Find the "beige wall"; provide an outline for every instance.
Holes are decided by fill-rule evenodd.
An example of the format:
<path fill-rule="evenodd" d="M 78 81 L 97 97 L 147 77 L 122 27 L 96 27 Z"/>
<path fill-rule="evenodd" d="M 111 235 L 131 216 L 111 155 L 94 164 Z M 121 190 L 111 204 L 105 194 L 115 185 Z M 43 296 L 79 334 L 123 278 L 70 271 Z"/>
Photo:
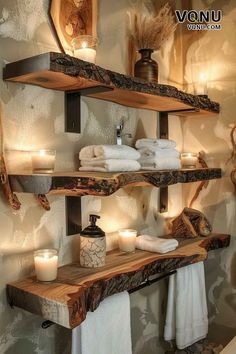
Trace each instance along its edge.
<path fill-rule="evenodd" d="M 219 116 L 199 119 L 190 117 L 183 121 L 184 151 L 205 151 L 207 161 L 210 167 L 218 166 L 223 169 L 224 177 L 218 181 L 211 181 L 207 189 L 202 192 L 199 199 L 193 206 L 206 214 L 213 226 L 214 232 L 230 233 L 232 238 L 230 247 L 223 251 L 217 251 L 210 254 L 209 259 L 205 264 L 206 279 L 208 298 L 209 320 L 210 318 L 209 337 L 224 344 L 236 335 L 236 276 L 235 259 L 236 211 L 236 200 L 233 186 L 229 177 L 232 168 L 232 164 L 225 165 L 231 153 L 230 134 L 230 127 L 236 123 L 235 111 L 236 97 L 236 67 L 235 62 L 236 50 L 235 27 L 236 13 L 235 1 L 213 1 L 209 2 L 193 0 L 193 8 L 198 9 L 208 8 L 213 9 L 219 9 L 223 10 L 222 31 L 205 31 L 200 37 L 193 33 L 188 39 L 185 33 L 183 45 L 187 54 L 183 58 L 186 89 L 191 90 L 191 85 L 186 85 L 191 82 L 191 63 L 201 62 L 201 68 L 209 77 L 208 94 L 211 99 L 220 103 L 221 109 Z M 194 187 L 184 186 L 185 202 L 188 203 L 194 192 Z"/>
<path fill-rule="evenodd" d="M 12 310 L 7 305 L 5 291 L 6 283 L 33 273 L 33 250 L 43 247 L 58 247 L 61 265 L 79 257 L 76 251 L 77 237 L 65 237 L 64 198 L 50 197 L 51 211 L 47 212 L 41 209 L 32 195 L 19 195 L 22 205 L 21 211 L 13 213 L 4 200 L 0 198 L 0 223 L 1 227 L 0 250 L 0 353 L 17 354 L 21 353 L 54 354 L 69 353 L 70 331 L 54 326 L 46 330 L 40 328 L 42 319 L 17 309 Z M 57 148 L 56 166 L 58 170 L 74 168 L 73 156 L 83 146 L 93 143 L 115 143 L 114 127 L 125 116 L 125 131 L 131 133 L 135 138 L 143 136 L 155 137 L 157 115 L 152 112 L 137 110 L 90 99 L 83 99 L 82 114 L 83 133 L 79 135 L 63 133 L 64 116 L 63 93 L 18 84 L 6 83 L 0 80 L 0 93 L 5 112 L 4 121 L 5 143 L 7 149 Z M 233 115 L 233 101 L 235 93 L 235 81 L 232 80 L 234 68 L 233 21 L 228 21 L 220 36 L 224 51 L 216 40 L 212 41 L 211 37 L 215 33 L 207 33 L 210 43 L 198 42 L 205 51 L 211 45 L 220 64 L 227 63 L 210 94 L 212 98 L 221 102 L 224 110 L 218 119 L 213 118 L 199 121 L 193 118 L 182 121 L 175 117 L 171 118 L 170 136 L 178 141 L 178 147 L 182 150 L 182 134 L 185 134 L 185 149 L 206 150 L 210 156 L 217 157 L 220 150 L 220 161 L 221 167 L 229 153 L 228 124 L 236 120 Z M 131 188 L 119 191 L 115 195 L 106 198 L 88 197 L 83 198 L 83 225 L 87 225 L 89 212 L 98 212 L 101 216 L 100 226 L 108 233 L 109 247 L 116 246 L 116 229 L 123 227 L 135 227 L 140 231 L 160 235 L 164 233 L 165 219 L 177 215 L 182 208 L 182 185 L 178 185 L 170 187 L 170 201 L 169 212 L 163 215 L 158 213 L 158 190 L 150 188 Z M 9 62 L 51 50 L 58 51 L 47 20 L 48 0 L 0 0 L 0 12 L 2 16 L 0 23 L 0 62 L 2 67 L 5 62 Z M 166 286 L 164 282 L 131 295 L 133 344 L 135 354 L 164 352 L 162 340 L 164 308 L 166 293 Z M 126 56 L 125 18 L 129 0 L 112 1 L 108 0 L 99 0 L 98 34 L 100 43 L 97 54 L 97 63 L 106 68 L 125 73 L 127 65 Z M 235 284 L 231 270 L 233 266 L 233 244 L 229 251 L 217 252 L 207 264 L 207 275 L 213 334 L 217 325 L 233 326 L 232 295 Z M 226 178 L 219 182 L 211 182 L 210 186 L 196 206 L 204 209 L 218 231 L 235 232 L 235 199 L 230 181 Z M 162 82 L 180 84 L 179 79 L 179 50 L 171 40 L 157 56 L 160 67 Z M 189 46 L 184 71 L 186 77 L 188 65 L 188 56 L 194 48 Z M 233 0 L 227 4 L 227 18 L 230 18 L 230 3 L 233 7 Z M 16 168 L 15 161 L 11 158 L 8 165 L 12 169 Z M 125 143 L 132 144 L 134 140 L 130 139 Z M 230 312 L 230 322 L 226 323 Z M 218 267 L 220 257 L 222 264 Z"/>

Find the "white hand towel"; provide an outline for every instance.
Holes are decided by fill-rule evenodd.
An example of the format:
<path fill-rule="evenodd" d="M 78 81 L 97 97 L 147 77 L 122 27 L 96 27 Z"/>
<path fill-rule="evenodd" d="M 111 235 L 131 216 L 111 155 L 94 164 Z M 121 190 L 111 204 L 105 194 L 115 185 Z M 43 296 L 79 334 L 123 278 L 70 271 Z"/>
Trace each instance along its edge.
<path fill-rule="evenodd" d="M 181 167 L 181 163 L 180 159 L 174 157 L 170 158 L 163 158 L 151 157 L 149 158 L 140 158 L 139 161 L 141 165 L 141 169 L 144 170 L 156 170 L 175 169 L 180 169 Z"/>
<path fill-rule="evenodd" d="M 164 149 L 168 149 L 177 147 L 176 146 L 176 142 L 172 140 L 168 139 L 152 139 L 144 138 L 136 141 L 135 147 L 138 149 L 139 149 L 151 146 L 158 147 Z"/>
<path fill-rule="evenodd" d="M 81 164 L 83 166 L 78 169 L 81 171 L 91 171 L 110 172 L 133 171 L 139 171 L 141 167 L 139 162 L 134 160 L 129 160 L 123 159 L 125 160 L 115 159 L 106 159 L 108 160 L 90 161 L 92 162 L 84 161 L 82 159 Z"/>
<path fill-rule="evenodd" d="M 167 307 L 166 323 L 165 325 L 164 338 L 168 341 L 176 338 L 176 343 L 178 348 L 181 349 L 185 348 L 206 337 L 208 330 L 208 318 L 206 298 L 205 284 L 204 265 L 202 261 L 177 270 L 177 274 L 172 275 L 169 280 L 168 300 Z"/>
<path fill-rule="evenodd" d="M 138 160 L 140 156 L 140 154 L 138 151 L 131 147 L 126 145 L 90 145 L 92 146 L 87 146 L 81 149 L 80 153 L 79 154 L 79 158 L 80 160 L 89 159 L 121 159 Z"/>
<path fill-rule="evenodd" d="M 94 312 L 89 312 L 84 322 L 78 327 L 72 330 L 72 354 L 132 354 L 131 341 L 130 310 L 130 302 L 129 295 L 126 291 L 121 293 L 113 295 L 105 299 Z"/>
<path fill-rule="evenodd" d="M 148 252 L 166 253 L 172 251 L 176 249 L 178 245 L 178 241 L 175 239 L 163 239 L 156 237 L 155 237 L 148 235 L 141 235 L 136 238 L 136 248 L 143 250 L 150 251 Z"/>
<path fill-rule="evenodd" d="M 180 153 L 175 149 L 162 149 L 158 147 L 146 147 L 148 148 L 143 148 L 139 150 L 140 154 L 141 154 L 141 158 L 148 157 L 153 157 L 164 158 L 173 157 L 178 158 L 180 157 Z"/>

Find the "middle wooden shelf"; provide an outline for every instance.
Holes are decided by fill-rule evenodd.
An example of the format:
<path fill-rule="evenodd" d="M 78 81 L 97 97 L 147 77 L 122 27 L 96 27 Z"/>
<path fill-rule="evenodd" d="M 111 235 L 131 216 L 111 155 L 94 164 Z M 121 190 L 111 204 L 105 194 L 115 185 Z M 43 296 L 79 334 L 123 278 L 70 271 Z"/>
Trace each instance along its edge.
<path fill-rule="evenodd" d="M 93 172 L 82 172 L 78 171 L 74 172 L 57 172 L 50 174 L 31 174 L 27 173 L 15 174 L 10 174 L 9 177 L 13 192 L 23 193 L 44 194 L 56 195 L 75 196 L 93 195 L 98 196 L 107 196 L 112 194 L 121 188 L 128 186 L 141 187 L 145 186 L 164 187 L 178 183 L 187 183 L 221 178 L 222 174 L 220 168 L 199 168 L 195 169 L 168 170 L 154 171 L 124 172 L 111 173 Z"/>

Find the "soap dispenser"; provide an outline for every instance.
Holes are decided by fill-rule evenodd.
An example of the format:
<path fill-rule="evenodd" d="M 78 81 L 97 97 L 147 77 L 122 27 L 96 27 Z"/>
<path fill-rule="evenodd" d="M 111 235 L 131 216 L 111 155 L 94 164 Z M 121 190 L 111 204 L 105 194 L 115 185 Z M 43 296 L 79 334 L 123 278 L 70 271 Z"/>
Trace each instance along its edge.
<path fill-rule="evenodd" d="M 90 225 L 80 232 L 80 266 L 90 268 L 100 267 L 105 265 L 106 247 L 105 232 L 100 228 L 96 224 L 97 219 L 100 219 L 100 216 L 96 215 L 90 215 L 89 219 L 90 221 Z"/>

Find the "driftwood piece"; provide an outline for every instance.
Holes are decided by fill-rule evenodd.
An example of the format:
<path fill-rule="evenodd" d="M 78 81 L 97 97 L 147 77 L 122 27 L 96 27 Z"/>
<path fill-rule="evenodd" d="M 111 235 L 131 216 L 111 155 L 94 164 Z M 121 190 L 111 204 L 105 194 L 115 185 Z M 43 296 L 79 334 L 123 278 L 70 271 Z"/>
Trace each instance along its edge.
<path fill-rule="evenodd" d="M 9 182 L 8 174 L 7 173 L 5 164 L 4 157 L 2 154 L 0 158 L 1 169 L 0 173 L 1 177 L 1 186 L 4 194 L 7 200 L 11 207 L 15 210 L 19 210 L 21 205 L 21 204 L 18 198 L 15 193 L 12 192 L 11 186 Z"/>
<path fill-rule="evenodd" d="M 234 184 L 235 192 L 236 194 L 236 142 L 234 136 L 236 129 L 236 124 L 234 124 L 233 128 L 231 130 L 230 137 L 232 146 L 232 150 L 231 155 L 227 162 L 225 163 L 227 164 L 231 161 L 234 166 L 234 167 L 230 175 L 232 183 Z"/>
<path fill-rule="evenodd" d="M 180 215 L 172 221 L 172 234 L 176 237 L 190 238 L 194 238 L 200 236 L 207 236 L 211 233 L 212 229 L 211 225 L 207 219 L 204 215 L 204 214 L 197 210 L 189 208 L 184 208 L 184 209 Z"/>
<path fill-rule="evenodd" d="M 146 80 L 125 75 L 102 68 L 94 64 L 83 61 L 65 54 L 50 52 L 9 64 L 4 68 L 4 80 L 19 82 L 37 85 L 47 88 L 66 91 L 73 91 L 100 86 L 102 86 L 113 89 L 105 92 L 87 92 L 87 95 L 93 97 L 114 102 L 128 106 L 159 111 L 172 111 L 188 109 L 196 109 L 197 114 L 207 115 L 219 112 L 219 104 L 208 99 L 183 92 L 172 86 L 147 82 Z M 177 112 L 176 115 L 184 115 L 189 114 L 189 112 Z"/>
<path fill-rule="evenodd" d="M 50 208 L 50 204 L 45 194 L 39 194 L 35 195 L 35 196 L 41 206 L 47 211 L 48 211 L 52 208 Z"/>
<path fill-rule="evenodd" d="M 38 282 L 34 276 L 7 285 L 8 300 L 11 305 L 16 306 L 43 317 L 68 328 L 73 328 L 79 325 L 86 317 L 87 312 L 95 310 L 103 299 L 111 295 L 127 290 L 131 290 L 139 285 L 150 276 L 163 272 L 168 272 L 197 262 L 204 261 L 207 257 L 208 251 L 229 246 L 230 236 L 213 234 L 205 238 L 201 238 L 188 240 L 180 240 L 179 246 L 176 250 L 164 255 L 137 250 L 131 254 L 124 254 L 117 250 L 110 252 L 106 258 L 106 265 L 98 269 L 81 268 L 77 263 L 70 264 L 59 268 L 58 280 L 48 283 Z"/>
<path fill-rule="evenodd" d="M 121 188 L 128 186 L 148 186 L 163 187 L 177 183 L 186 183 L 212 179 L 221 178 L 221 169 L 211 169 L 168 170 L 158 171 L 149 171 L 110 173 L 92 172 L 63 172 L 44 175 L 10 175 L 10 179 L 13 190 L 17 192 L 41 194 L 76 196 L 90 195 L 105 196 L 111 195 Z"/>
<path fill-rule="evenodd" d="M 189 206 L 191 209 L 194 203 L 197 199 L 202 190 L 207 188 L 209 183 L 208 179 L 207 181 L 201 181 L 197 188 L 193 197 L 191 201 L 190 202 Z M 200 165 L 204 168 L 208 168 L 208 166 L 205 160 L 204 159 L 205 154 L 202 150 L 198 155 L 198 161 Z"/>
<path fill-rule="evenodd" d="M 0 184 L 2 188 L 4 194 L 7 200 L 11 207 L 15 210 L 19 210 L 21 205 L 17 197 L 12 191 L 12 189 L 9 180 L 4 157 L 4 136 L 3 132 L 2 115 L 2 106 L 0 102 Z"/>

